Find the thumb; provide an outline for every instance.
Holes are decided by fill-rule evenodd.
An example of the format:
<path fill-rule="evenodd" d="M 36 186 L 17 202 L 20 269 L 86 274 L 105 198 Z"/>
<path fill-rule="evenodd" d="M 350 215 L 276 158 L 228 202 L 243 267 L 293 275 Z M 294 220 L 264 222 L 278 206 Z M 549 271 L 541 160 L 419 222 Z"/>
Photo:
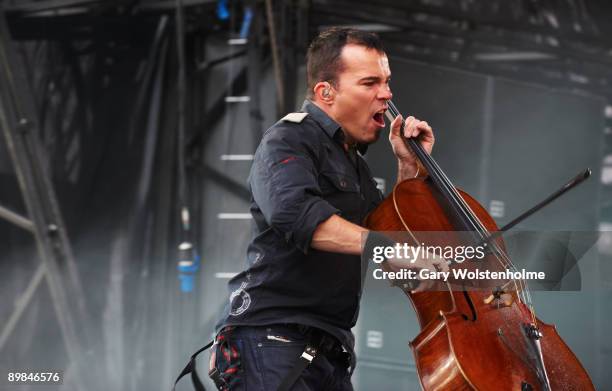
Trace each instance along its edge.
<path fill-rule="evenodd" d="M 399 136 L 400 134 L 401 125 L 403 120 L 402 116 L 400 115 L 399 115 L 392 121 L 391 126 L 391 134 L 393 134 L 395 136 Z"/>

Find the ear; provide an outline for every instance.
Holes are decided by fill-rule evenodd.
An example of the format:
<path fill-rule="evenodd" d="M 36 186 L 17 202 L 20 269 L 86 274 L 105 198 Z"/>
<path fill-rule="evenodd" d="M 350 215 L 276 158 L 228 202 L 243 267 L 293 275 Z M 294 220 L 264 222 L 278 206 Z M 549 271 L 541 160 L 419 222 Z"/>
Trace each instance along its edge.
<path fill-rule="evenodd" d="M 319 101 L 329 104 L 333 103 L 334 97 L 334 90 L 329 82 L 325 81 L 323 82 L 319 82 L 314 86 L 313 90 L 315 98 Z"/>

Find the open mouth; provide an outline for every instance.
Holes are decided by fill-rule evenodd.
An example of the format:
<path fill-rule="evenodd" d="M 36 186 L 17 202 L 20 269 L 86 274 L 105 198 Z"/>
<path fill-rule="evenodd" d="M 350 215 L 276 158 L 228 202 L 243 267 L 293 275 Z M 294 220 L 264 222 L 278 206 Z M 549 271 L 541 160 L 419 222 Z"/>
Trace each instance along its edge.
<path fill-rule="evenodd" d="M 380 127 L 384 127 L 386 126 L 384 118 L 384 114 L 385 110 L 381 110 L 381 111 L 375 113 L 372 117 L 375 123 Z"/>

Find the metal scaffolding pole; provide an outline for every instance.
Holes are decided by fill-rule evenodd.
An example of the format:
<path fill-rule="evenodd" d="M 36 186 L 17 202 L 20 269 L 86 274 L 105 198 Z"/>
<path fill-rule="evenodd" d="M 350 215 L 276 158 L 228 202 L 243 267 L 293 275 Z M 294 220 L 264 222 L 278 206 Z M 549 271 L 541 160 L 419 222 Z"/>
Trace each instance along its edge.
<path fill-rule="evenodd" d="M 29 218 L 18 219 L 24 224 L 16 224 L 25 229 L 31 222 L 39 256 L 44 266 L 44 272 L 69 358 L 72 366 L 76 369 L 73 373 L 76 389 L 94 390 L 99 388 L 97 367 L 93 362 L 92 335 L 93 328 L 87 312 L 85 298 L 67 235 L 49 175 L 45 167 L 44 152 L 39 144 L 37 122 L 31 94 L 29 90 L 22 62 L 13 47 L 5 17 L 4 11 L 0 8 L 0 123 L 13 164 Z M 9 221 L 16 223 L 14 214 Z M 8 213 L 4 213 L 0 216 L 7 217 Z M 33 284 L 33 289 L 40 284 Z"/>

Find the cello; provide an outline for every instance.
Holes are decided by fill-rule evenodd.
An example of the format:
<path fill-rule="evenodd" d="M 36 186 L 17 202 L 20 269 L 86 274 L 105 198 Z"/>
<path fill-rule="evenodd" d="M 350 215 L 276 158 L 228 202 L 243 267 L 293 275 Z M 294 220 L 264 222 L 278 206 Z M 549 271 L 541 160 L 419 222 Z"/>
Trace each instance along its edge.
<path fill-rule="evenodd" d="M 414 292 L 409 284 L 398 285 L 408 297 L 416 313 L 421 329 L 419 333 L 410 343 L 421 385 L 424 390 L 517 390 L 526 391 L 591 390 L 595 389 L 586 371 L 574 354 L 561 338 L 553 325 L 542 322 L 536 315 L 527 283 L 519 278 L 471 287 L 467 281 L 453 284 L 447 283 L 439 289 Z M 435 161 L 415 139 L 403 137 L 403 123 L 401 135 L 428 172 L 428 176 L 406 180 L 396 185 L 391 194 L 365 218 L 365 226 L 372 231 L 405 231 L 412 245 L 458 245 L 470 241 L 489 244 L 486 257 L 477 267 L 485 265 L 488 269 L 517 271 L 509 257 L 495 221 L 473 197 L 454 186 Z M 392 121 L 399 113 L 393 102 L 388 101 L 387 115 Z M 462 262 L 462 267 L 474 267 L 475 262 Z"/>

